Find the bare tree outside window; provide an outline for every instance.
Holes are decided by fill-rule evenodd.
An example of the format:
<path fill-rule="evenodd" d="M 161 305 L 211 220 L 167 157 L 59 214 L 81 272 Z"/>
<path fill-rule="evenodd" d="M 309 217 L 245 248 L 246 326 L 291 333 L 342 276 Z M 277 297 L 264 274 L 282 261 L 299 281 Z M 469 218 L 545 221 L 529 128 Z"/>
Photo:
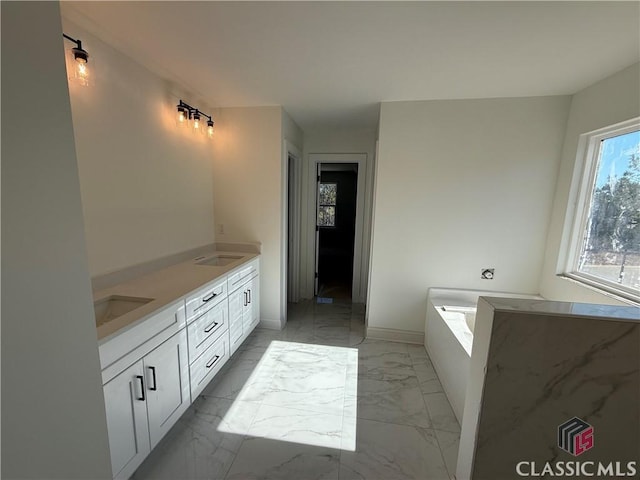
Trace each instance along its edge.
<path fill-rule="evenodd" d="M 337 190 L 337 183 L 320 183 L 319 186 L 318 226 L 323 227 L 334 227 L 335 225 L 336 210 Z"/>
<path fill-rule="evenodd" d="M 597 164 L 588 214 L 577 267 L 578 272 L 590 275 L 636 290 L 640 291 L 640 131 L 634 131 L 604 139 L 599 142 L 597 154 Z"/>

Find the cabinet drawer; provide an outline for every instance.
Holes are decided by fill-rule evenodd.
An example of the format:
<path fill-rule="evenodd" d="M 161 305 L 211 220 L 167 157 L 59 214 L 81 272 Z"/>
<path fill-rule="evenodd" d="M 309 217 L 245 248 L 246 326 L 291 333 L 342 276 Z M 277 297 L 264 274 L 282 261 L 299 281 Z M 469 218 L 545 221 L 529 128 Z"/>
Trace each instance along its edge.
<path fill-rule="evenodd" d="M 227 302 L 219 302 L 218 304 L 189 324 L 187 328 L 189 345 L 189 362 L 192 363 L 210 346 L 224 333 L 228 330 L 228 307 Z"/>
<path fill-rule="evenodd" d="M 186 301 L 186 311 L 187 323 L 192 321 L 222 301 L 227 296 L 227 282 L 226 278 L 221 278 L 209 284 L 188 297 Z"/>
<path fill-rule="evenodd" d="M 229 353 L 228 334 L 224 334 L 197 359 L 190 367 L 190 375 L 191 395 L 192 403 L 226 362 L 230 355 Z"/>
<path fill-rule="evenodd" d="M 135 324 L 125 331 L 99 345 L 99 352 L 101 367 L 103 371 L 103 384 L 172 336 L 185 326 L 185 307 L 183 301 L 179 301 L 150 316 L 146 319 Z"/>
<path fill-rule="evenodd" d="M 228 285 L 228 292 L 231 292 L 243 285 L 247 281 L 255 276 L 259 274 L 259 258 L 255 258 L 232 273 L 228 277 L 227 283 Z"/>

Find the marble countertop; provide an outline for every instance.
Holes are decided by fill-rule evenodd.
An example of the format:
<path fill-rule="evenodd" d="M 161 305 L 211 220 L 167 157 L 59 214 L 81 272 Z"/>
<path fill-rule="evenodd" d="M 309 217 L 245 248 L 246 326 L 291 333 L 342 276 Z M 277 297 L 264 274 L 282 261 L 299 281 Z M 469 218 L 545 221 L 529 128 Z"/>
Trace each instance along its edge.
<path fill-rule="evenodd" d="M 640 306 L 622 306 L 567 302 L 562 302 L 546 300 L 519 299 L 513 298 L 499 298 L 488 296 L 481 297 L 488 302 L 497 311 L 516 311 L 547 315 L 560 316 L 575 316 L 600 319 L 613 321 L 636 322 L 640 322 Z"/>
<path fill-rule="evenodd" d="M 195 258 L 178 263 L 116 285 L 93 292 L 94 304 L 111 296 L 140 297 L 152 299 L 152 301 L 101 325 L 97 326 L 98 339 L 101 344 L 147 318 L 163 308 L 183 298 L 204 285 L 226 275 L 248 261 L 258 256 L 258 253 L 212 250 L 206 254 L 198 256 L 198 260 L 213 255 L 233 255 L 241 258 L 223 266 L 198 265 Z"/>

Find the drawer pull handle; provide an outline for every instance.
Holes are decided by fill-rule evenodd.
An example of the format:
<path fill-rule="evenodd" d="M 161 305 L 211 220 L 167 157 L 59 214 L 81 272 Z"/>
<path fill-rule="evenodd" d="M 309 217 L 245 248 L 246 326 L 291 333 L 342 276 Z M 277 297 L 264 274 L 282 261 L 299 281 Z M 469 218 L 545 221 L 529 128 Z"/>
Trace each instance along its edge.
<path fill-rule="evenodd" d="M 137 398 L 137 400 L 144 401 L 145 401 L 145 395 L 144 380 L 143 376 L 139 375 L 137 375 L 136 378 L 140 381 L 141 391 L 141 397 Z"/>
<path fill-rule="evenodd" d="M 210 293 L 212 294 L 208 296 L 203 298 L 202 300 L 205 304 L 206 303 L 215 298 L 218 294 L 216 293 Z"/>
<path fill-rule="evenodd" d="M 157 389 L 156 371 L 155 367 L 147 367 L 151 370 L 152 374 L 153 383 L 153 387 L 149 387 L 149 390 L 156 391 Z"/>
<path fill-rule="evenodd" d="M 219 325 L 218 322 L 214 322 L 213 324 L 206 328 L 204 330 L 205 333 L 209 333 L 211 331 L 217 326 Z"/>
<path fill-rule="evenodd" d="M 248 292 L 248 303 L 251 303 L 251 289 L 249 289 Z"/>
<path fill-rule="evenodd" d="M 206 368 L 210 368 L 219 360 L 220 356 L 218 355 L 216 355 L 207 365 L 206 363 Z"/>
<path fill-rule="evenodd" d="M 244 306 L 246 307 L 248 304 L 248 298 L 246 290 L 244 293 L 243 291 L 244 295 Z"/>

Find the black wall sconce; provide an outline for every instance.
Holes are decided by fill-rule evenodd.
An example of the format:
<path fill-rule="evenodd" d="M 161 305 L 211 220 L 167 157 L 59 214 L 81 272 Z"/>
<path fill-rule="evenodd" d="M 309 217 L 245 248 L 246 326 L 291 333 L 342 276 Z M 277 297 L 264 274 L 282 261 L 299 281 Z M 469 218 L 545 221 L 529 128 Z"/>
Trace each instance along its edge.
<path fill-rule="evenodd" d="M 87 51 L 82 48 L 82 42 L 63 33 L 64 38 L 76 44 L 76 47 L 71 49 L 71 53 L 73 56 L 73 72 L 69 78 L 84 86 L 88 86 L 91 79 L 91 72 L 88 63 L 89 55 Z"/>
<path fill-rule="evenodd" d="M 209 138 L 213 138 L 213 129 L 214 123 L 211 116 L 206 114 L 198 109 L 180 100 L 177 106 L 177 124 L 180 126 L 186 126 L 191 125 L 191 127 L 196 134 L 204 134 L 205 129 L 202 116 L 207 118 L 206 134 Z"/>

